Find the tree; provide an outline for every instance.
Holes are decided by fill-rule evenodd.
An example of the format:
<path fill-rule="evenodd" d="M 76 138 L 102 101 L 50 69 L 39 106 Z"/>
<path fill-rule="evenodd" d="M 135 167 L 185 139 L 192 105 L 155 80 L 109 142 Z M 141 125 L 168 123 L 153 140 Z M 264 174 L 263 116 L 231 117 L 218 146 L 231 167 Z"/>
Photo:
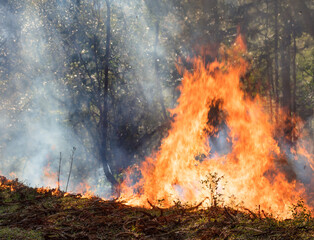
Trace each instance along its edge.
<path fill-rule="evenodd" d="M 290 74 L 291 76 L 290 67 L 290 56 L 291 34 L 291 18 L 290 18 L 288 10 L 283 7 L 282 13 L 284 20 L 285 24 L 284 24 L 282 36 L 281 51 L 281 73 L 282 83 L 283 89 L 282 87 L 283 97 L 282 104 L 285 110 L 290 116 L 291 110 L 291 85 Z"/>

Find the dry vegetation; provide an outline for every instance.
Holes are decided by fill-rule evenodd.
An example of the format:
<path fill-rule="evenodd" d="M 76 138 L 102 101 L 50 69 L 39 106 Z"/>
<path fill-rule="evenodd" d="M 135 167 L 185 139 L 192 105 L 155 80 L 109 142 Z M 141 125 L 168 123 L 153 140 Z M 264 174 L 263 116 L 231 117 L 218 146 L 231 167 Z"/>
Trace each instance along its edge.
<path fill-rule="evenodd" d="M 261 212 L 254 213 L 248 210 L 241 211 L 229 208 L 213 207 L 201 211 L 198 206 L 192 207 L 183 206 L 178 202 L 175 207 L 168 209 L 163 209 L 153 205 L 151 210 L 131 207 L 114 201 L 104 201 L 96 197 L 89 199 L 83 198 L 79 195 L 69 195 L 53 190 L 41 190 L 28 187 L 16 180 L 10 181 L 4 177 L 0 177 L 0 239 L 314 239 L 314 221 L 301 202 L 292 208 L 294 219 L 279 221 Z"/>

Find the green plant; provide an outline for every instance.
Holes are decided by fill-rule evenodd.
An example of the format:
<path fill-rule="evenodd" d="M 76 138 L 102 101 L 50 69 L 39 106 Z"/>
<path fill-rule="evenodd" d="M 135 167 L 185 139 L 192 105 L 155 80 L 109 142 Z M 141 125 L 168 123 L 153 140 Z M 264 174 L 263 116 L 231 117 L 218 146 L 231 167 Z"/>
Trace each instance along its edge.
<path fill-rule="evenodd" d="M 220 193 L 219 188 L 220 184 L 219 184 L 224 177 L 222 176 L 218 176 L 218 175 L 215 171 L 214 173 L 210 173 L 206 175 L 204 180 L 201 180 L 201 182 L 206 188 L 210 190 L 211 205 L 215 207 L 219 206 L 217 205 L 223 202 L 222 197 L 222 193 Z"/>
<path fill-rule="evenodd" d="M 306 224 L 310 222 L 312 218 L 311 212 L 306 206 L 303 199 L 299 199 L 297 203 L 292 205 L 291 210 L 293 218 L 294 221 L 298 224 L 302 224 L 302 225 Z"/>

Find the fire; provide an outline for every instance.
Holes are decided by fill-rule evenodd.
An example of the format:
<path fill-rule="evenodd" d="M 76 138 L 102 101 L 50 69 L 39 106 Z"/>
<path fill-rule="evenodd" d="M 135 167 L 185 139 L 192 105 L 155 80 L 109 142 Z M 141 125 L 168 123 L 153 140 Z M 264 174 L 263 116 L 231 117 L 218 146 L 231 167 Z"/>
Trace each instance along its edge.
<path fill-rule="evenodd" d="M 41 177 L 44 186 L 39 188 L 36 188 L 37 192 L 42 194 L 49 193 L 56 196 L 60 194 L 60 190 L 56 187 L 59 186 L 57 173 L 52 170 L 50 164 L 50 162 L 48 162 L 48 164 L 43 168 L 42 179 Z"/>
<path fill-rule="evenodd" d="M 52 189 L 48 187 L 42 187 L 40 188 L 36 188 L 36 191 L 41 194 L 52 193 L 50 194 L 54 196 L 58 196 L 62 193 L 56 188 L 54 188 Z"/>
<path fill-rule="evenodd" d="M 9 173 L 9 175 L 10 177 L 16 179 L 14 178 L 18 178 L 17 177 L 16 173 L 13 172 Z"/>
<path fill-rule="evenodd" d="M 91 186 L 87 183 L 86 182 L 82 182 L 75 188 L 75 192 L 80 193 L 82 193 L 82 198 L 86 198 L 90 199 L 94 197 L 96 192 L 91 190 Z"/>
<path fill-rule="evenodd" d="M 149 157 L 139 166 L 140 178 L 134 185 L 132 181 L 137 172 L 136 167 L 129 169 L 125 180 L 121 186 L 121 195 L 120 199 L 130 205 L 150 207 L 150 203 L 156 204 L 161 201 L 164 207 L 170 207 L 178 200 L 193 203 L 200 202 L 206 198 L 212 199 L 218 196 L 225 205 L 230 205 L 235 200 L 247 208 L 253 210 L 258 207 L 279 217 L 284 218 L 289 217 L 290 206 L 301 197 L 306 197 L 305 189 L 303 185 L 295 179 L 288 180 L 286 174 L 278 168 L 278 159 L 282 154 L 276 134 L 276 125 L 272 123 L 271 118 L 265 111 L 265 101 L 259 97 L 253 99 L 247 98 L 241 88 L 241 77 L 245 74 L 248 64 L 244 59 L 245 45 L 240 35 L 231 49 L 227 50 L 221 50 L 222 62 L 215 61 L 206 67 L 201 59 L 194 59 L 194 72 L 184 72 L 182 84 L 180 88 L 181 94 L 178 100 L 178 106 L 170 112 L 174 119 L 172 126 L 162 143 L 159 151 Z M 213 185 L 204 188 L 204 183 L 209 176 L 223 177 L 212 190 Z M 225 138 L 221 151 L 216 151 L 217 143 L 221 137 Z M 313 155 L 306 156 L 312 161 L 311 167 L 313 167 Z M 304 148 L 302 155 L 308 154 Z M 215 182 L 215 178 L 210 180 Z"/>
<path fill-rule="evenodd" d="M 50 163 L 49 163 L 44 167 L 43 171 L 43 175 L 42 179 L 44 183 L 45 186 L 52 187 L 57 187 L 59 185 L 58 182 L 58 177 L 57 173 L 51 170 Z"/>
<path fill-rule="evenodd" d="M 61 180 L 60 185 L 57 180 L 58 178 L 58 173 L 53 171 L 51 168 L 49 161 L 48 163 L 45 167 L 44 166 L 42 179 L 45 187 L 37 188 L 37 192 L 41 193 L 45 193 L 50 192 L 54 195 L 59 195 L 61 190 L 56 187 L 59 186 L 64 185 Z M 84 198 L 89 198 L 89 199 L 95 196 L 94 191 L 91 190 L 91 186 L 85 181 L 84 181 L 74 188 L 74 193 L 78 193 L 82 195 L 81 197 Z M 69 193 L 65 193 L 65 196 L 71 194 L 71 192 Z"/>
<path fill-rule="evenodd" d="M 0 176 L 0 189 L 10 189 L 11 193 L 12 192 L 16 191 L 17 183 L 17 179 L 13 180 L 8 179 L 4 178 L 6 177 Z"/>

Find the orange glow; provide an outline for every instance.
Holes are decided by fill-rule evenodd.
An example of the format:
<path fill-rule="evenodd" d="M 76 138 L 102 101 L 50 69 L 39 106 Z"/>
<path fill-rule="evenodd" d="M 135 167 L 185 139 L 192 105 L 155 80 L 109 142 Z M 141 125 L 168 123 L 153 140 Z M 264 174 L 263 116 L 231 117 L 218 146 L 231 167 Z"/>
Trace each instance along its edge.
<path fill-rule="evenodd" d="M 82 194 L 82 198 L 86 198 L 90 199 L 95 196 L 94 191 L 91 190 L 91 186 L 87 183 L 85 182 L 81 182 L 83 183 L 79 183 L 81 184 L 75 188 L 75 192 L 80 193 Z"/>
<path fill-rule="evenodd" d="M 36 190 L 40 193 L 46 193 L 51 191 L 52 195 L 56 195 L 60 194 L 60 192 L 57 188 L 58 184 L 57 178 L 58 180 L 58 174 L 55 172 L 51 170 L 50 163 L 49 163 L 44 167 L 42 179 L 44 187 L 39 188 Z M 86 182 L 84 181 L 81 183 L 76 187 L 75 188 L 73 192 L 78 193 L 82 195 L 81 197 L 84 198 L 91 198 L 95 195 L 94 192 L 96 191 L 92 191 L 90 185 Z M 69 193 L 65 193 L 65 197 L 66 196 L 72 193 L 71 192 Z M 64 185 L 61 180 L 60 185 L 60 186 Z"/>
<path fill-rule="evenodd" d="M 294 179 L 288 181 L 286 175 L 279 170 L 277 160 L 282 154 L 276 138 L 276 126 L 272 122 L 269 115 L 265 111 L 265 102 L 262 97 L 257 97 L 253 100 L 246 97 L 241 88 L 240 78 L 245 74 L 248 65 L 243 57 L 246 48 L 243 40 L 240 35 L 231 49 L 221 49 L 219 54 L 223 57 L 221 62 L 216 61 L 206 66 L 201 59 L 195 59 L 193 72 L 184 72 L 182 84 L 180 88 L 181 94 L 178 100 L 178 106 L 170 112 L 174 120 L 166 138 L 162 142 L 160 150 L 149 157 L 139 167 L 141 177 L 136 184 L 132 184 L 132 179 L 136 173 L 135 167 L 128 169 L 125 180 L 121 185 L 121 195 L 120 200 L 132 206 L 139 206 L 150 207 L 149 202 L 157 205 L 161 200 L 163 207 L 170 207 L 178 200 L 191 203 L 198 203 L 207 198 L 213 200 L 213 193 L 200 182 L 206 179 L 206 175 L 217 173 L 218 177 L 223 176 L 222 180 L 218 182 L 216 193 L 225 205 L 232 205 L 234 200 L 247 208 L 254 210 L 260 208 L 281 218 L 290 217 L 290 206 L 301 197 L 306 197 L 304 186 Z M 224 122 L 228 129 L 226 140 L 231 145 L 230 150 L 224 149 L 223 154 L 217 154 L 209 139 L 220 136 L 219 124 L 215 126 L 208 118 L 215 117 L 217 113 L 208 116 L 215 103 L 219 105 L 220 113 Z M 313 166 L 313 157 L 310 153 L 307 157 Z"/>
<path fill-rule="evenodd" d="M 42 181 L 43 179 L 43 184 L 44 186 L 56 188 L 58 185 L 58 175 L 57 173 L 52 171 L 50 165 L 50 163 L 48 163 L 47 166 L 44 167 L 43 172 Z"/>
<path fill-rule="evenodd" d="M 12 172 L 8 175 L 12 178 L 17 178 L 17 175 L 13 172 Z"/>
<path fill-rule="evenodd" d="M 42 187 L 40 188 L 36 188 L 36 190 L 37 192 L 42 194 L 49 193 L 49 191 L 52 195 L 56 196 L 60 194 L 60 191 L 57 189 L 56 188 L 52 189 L 48 187 Z"/>
<path fill-rule="evenodd" d="M 49 192 L 53 195 L 59 195 L 60 193 L 59 189 L 57 188 L 58 184 L 58 180 L 57 173 L 51 170 L 50 163 L 48 163 L 43 169 L 42 182 L 44 187 L 38 188 L 36 189 L 38 193 L 43 193 L 41 194 L 49 193 Z"/>
<path fill-rule="evenodd" d="M 0 189 L 10 189 L 11 193 L 12 192 L 16 190 L 16 185 L 15 187 L 16 182 L 13 181 L 5 178 L 5 177 L 0 176 Z"/>

